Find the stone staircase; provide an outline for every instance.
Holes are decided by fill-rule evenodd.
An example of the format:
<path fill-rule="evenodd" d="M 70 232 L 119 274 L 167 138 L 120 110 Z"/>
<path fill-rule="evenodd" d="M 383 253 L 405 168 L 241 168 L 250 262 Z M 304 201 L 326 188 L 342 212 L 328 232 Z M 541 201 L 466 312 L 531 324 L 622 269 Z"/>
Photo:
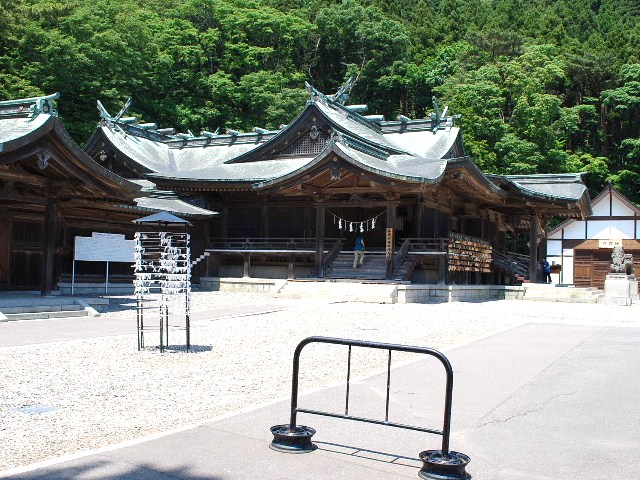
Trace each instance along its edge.
<path fill-rule="evenodd" d="M 98 312 L 82 300 L 70 298 L 52 298 L 32 296 L 24 296 L 19 294 L 12 297 L 7 297 L 0 299 L 0 322 L 23 320 L 32 320 L 60 318 L 99 316 Z"/>
<path fill-rule="evenodd" d="M 523 283 L 525 291 L 522 299 L 532 301 L 543 301 L 573 303 L 598 303 L 604 301 L 604 292 L 595 288 L 586 288 L 570 286 L 561 286 L 549 284 Z"/>
<path fill-rule="evenodd" d="M 192 260 L 191 264 L 192 268 L 194 267 L 203 260 L 211 255 L 211 251 L 208 251 L 206 249 L 203 253 L 196 258 Z"/>
<path fill-rule="evenodd" d="M 302 299 L 319 300 L 325 300 L 329 302 L 346 302 L 351 301 L 355 302 L 376 303 L 397 303 L 397 283 L 369 283 L 358 281 L 323 281 L 289 280 L 279 290 L 274 296 L 280 298 Z"/>
<path fill-rule="evenodd" d="M 353 267 L 354 256 L 353 252 L 343 252 L 338 254 L 325 273 L 324 277 L 330 279 L 351 279 L 384 280 L 386 276 L 386 260 L 384 254 L 370 253 L 365 253 L 363 265 L 355 269 Z"/>
<path fill-rule="evenodd" d="M 386 276 L 386 258 L 384 253 L 380 252 L 365 252 L 363 265 L 355 269 L 353 267 L 354 256 L 353 252 L 349 252 L 343 251 L 338 254 L 325 273 L 324 278 L 329 279 L 371 280 L 385 280 Z M 394 281 L 404 281 L 411 273 L 415 265 L 415 259 L 408 255 L 397 270 Z"/>

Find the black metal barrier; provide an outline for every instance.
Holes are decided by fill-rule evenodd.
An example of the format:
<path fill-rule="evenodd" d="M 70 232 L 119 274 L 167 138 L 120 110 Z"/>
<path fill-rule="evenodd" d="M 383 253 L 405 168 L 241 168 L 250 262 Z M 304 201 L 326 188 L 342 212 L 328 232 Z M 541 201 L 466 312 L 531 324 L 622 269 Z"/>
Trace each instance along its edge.
<path fill-rule="evenodd" d="M 272 426 L 273 440 L 270 445 L 272 449 L 287 453 L 306 453 L 317 449 L 310 439 L 316 432 L 313 428 L 297 424 L 297 412 L 358 421 L 441 435 L 442 439 L 442 449 L 422 451 L 418 457 L 424 462 L 418 477 L 425 479 L 450 480 L 460 480 L 470 478 L 465 469 L 470 460 L 467 455 L 449 450 L 452 396 L 453 388 L 453 371 L 450 363 L 446 356 L 437 350 L 426 347 L 413 346 L 315 336 L 311 336 L 300 342 L 294 353 L 293 364 L 291 407 L 290 424 Z M 434 356 L 443 364 L 446 374 L 446 385 L 443 424 L 442 430 L 390 422 L 388 418 L 389 414 L 391 361 L 391 351 L 418 353 Z M 304 347 L 311 343 L 323 343 L 349 346 L 348 357 L 345 409 L 345 414 L 340 414 L 302 408 L 298 408 L 298 388 L 300 355 Z M 351 350 L 353 346 L 388 350 L 387 388 L 385 414 L 385 420 L 373 419 L 349 415 L 349 394 L 351 363 Z"/>

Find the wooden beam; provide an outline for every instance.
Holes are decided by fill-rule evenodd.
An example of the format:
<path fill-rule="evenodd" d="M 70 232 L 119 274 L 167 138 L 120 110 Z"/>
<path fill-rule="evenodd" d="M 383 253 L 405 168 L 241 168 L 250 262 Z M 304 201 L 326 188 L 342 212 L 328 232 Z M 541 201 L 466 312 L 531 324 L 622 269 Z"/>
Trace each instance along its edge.
<path fill-rule="evenodd" d="M 324 247 L 325 225 L 325 205 L 321 202 L 316 202 L 316 249 L 315 256 L 316 278 L 324 278 L 323 259 Z"/>
<path fill-rule="evenodd" d="M 0 165 L 5 164 L 9 164 L 14 163 L 27 158 L 31 157 L 35 155 L 44 149 L 43 145 L 38 143 L 36 144 L 31 144 L 29 147 L 20 149 L 16 151 L 0 155 Z"/>
<path fill-rule="evenodd" d="M 11 169 L 0 169 L 0 179 L 15 183 L 20 182 L 27 183 L 31 185 L 35 185 L 45 187 L 50 184 L 50 179 L 43 176 L 39 176 L 28 173 L 21 169 L 17 170 Z"/>
<path fill-rule="evenodd" d="M 532 282 L 538 282 L 537 273 L 537 237 L 538 223 L 536 215 L 531 215 L 530 218 L 529 241 L 530 250 L 529 269 L 529 280 Z"/>
<path fill-rule="evenodd" d="M 50 295 L 53 289 L 54 277 L 54 265 L 55 247 L 57 224 L 57 216 L 58 198 L 51 192 L 48 197 L 45 212 L 43 254 L 41 276 L 41 295 Z"/>

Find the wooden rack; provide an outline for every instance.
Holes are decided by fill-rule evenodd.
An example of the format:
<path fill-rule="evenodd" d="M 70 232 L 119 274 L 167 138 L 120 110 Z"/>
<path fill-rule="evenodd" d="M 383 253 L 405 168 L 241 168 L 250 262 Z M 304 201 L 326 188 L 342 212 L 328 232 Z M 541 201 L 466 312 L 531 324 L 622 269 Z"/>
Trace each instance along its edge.
<path fill-rule="evenodd" d="M 492 260 L 492 247 L 490 243 L 482 239 L 452 232 L 450 231 L 448 245 L 448 270 L 462 272 L 479 272 L 490 273 Z"/>

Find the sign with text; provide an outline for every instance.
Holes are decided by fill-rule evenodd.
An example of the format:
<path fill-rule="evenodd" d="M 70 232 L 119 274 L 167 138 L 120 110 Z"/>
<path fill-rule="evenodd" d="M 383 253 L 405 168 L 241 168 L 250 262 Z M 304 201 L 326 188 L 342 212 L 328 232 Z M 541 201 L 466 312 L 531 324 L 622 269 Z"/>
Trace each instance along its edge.
<path fill-rule="evenodd" d="M 121 262 L 130 263 L 134 263 L 134 258 L 135 240 L 125 240 L 125 235 L 94 232 L 91 237 L 75 237 L 74 260 L 79 261 Z"/>
<path fill-rule="evenodd" d="M 388 261 L 392 259 L 393 258 L 394 236 L 394 229 L 392 228 L 386 228 L 386 260 Z"/>
<path fill-rule="evenodd" d="M 604 249 L 604 248 L 611 249 L 615 247 L 616 246 L 622 246 L 622 239 L 600 239 L 598 242 L 598 247 Z"/>

